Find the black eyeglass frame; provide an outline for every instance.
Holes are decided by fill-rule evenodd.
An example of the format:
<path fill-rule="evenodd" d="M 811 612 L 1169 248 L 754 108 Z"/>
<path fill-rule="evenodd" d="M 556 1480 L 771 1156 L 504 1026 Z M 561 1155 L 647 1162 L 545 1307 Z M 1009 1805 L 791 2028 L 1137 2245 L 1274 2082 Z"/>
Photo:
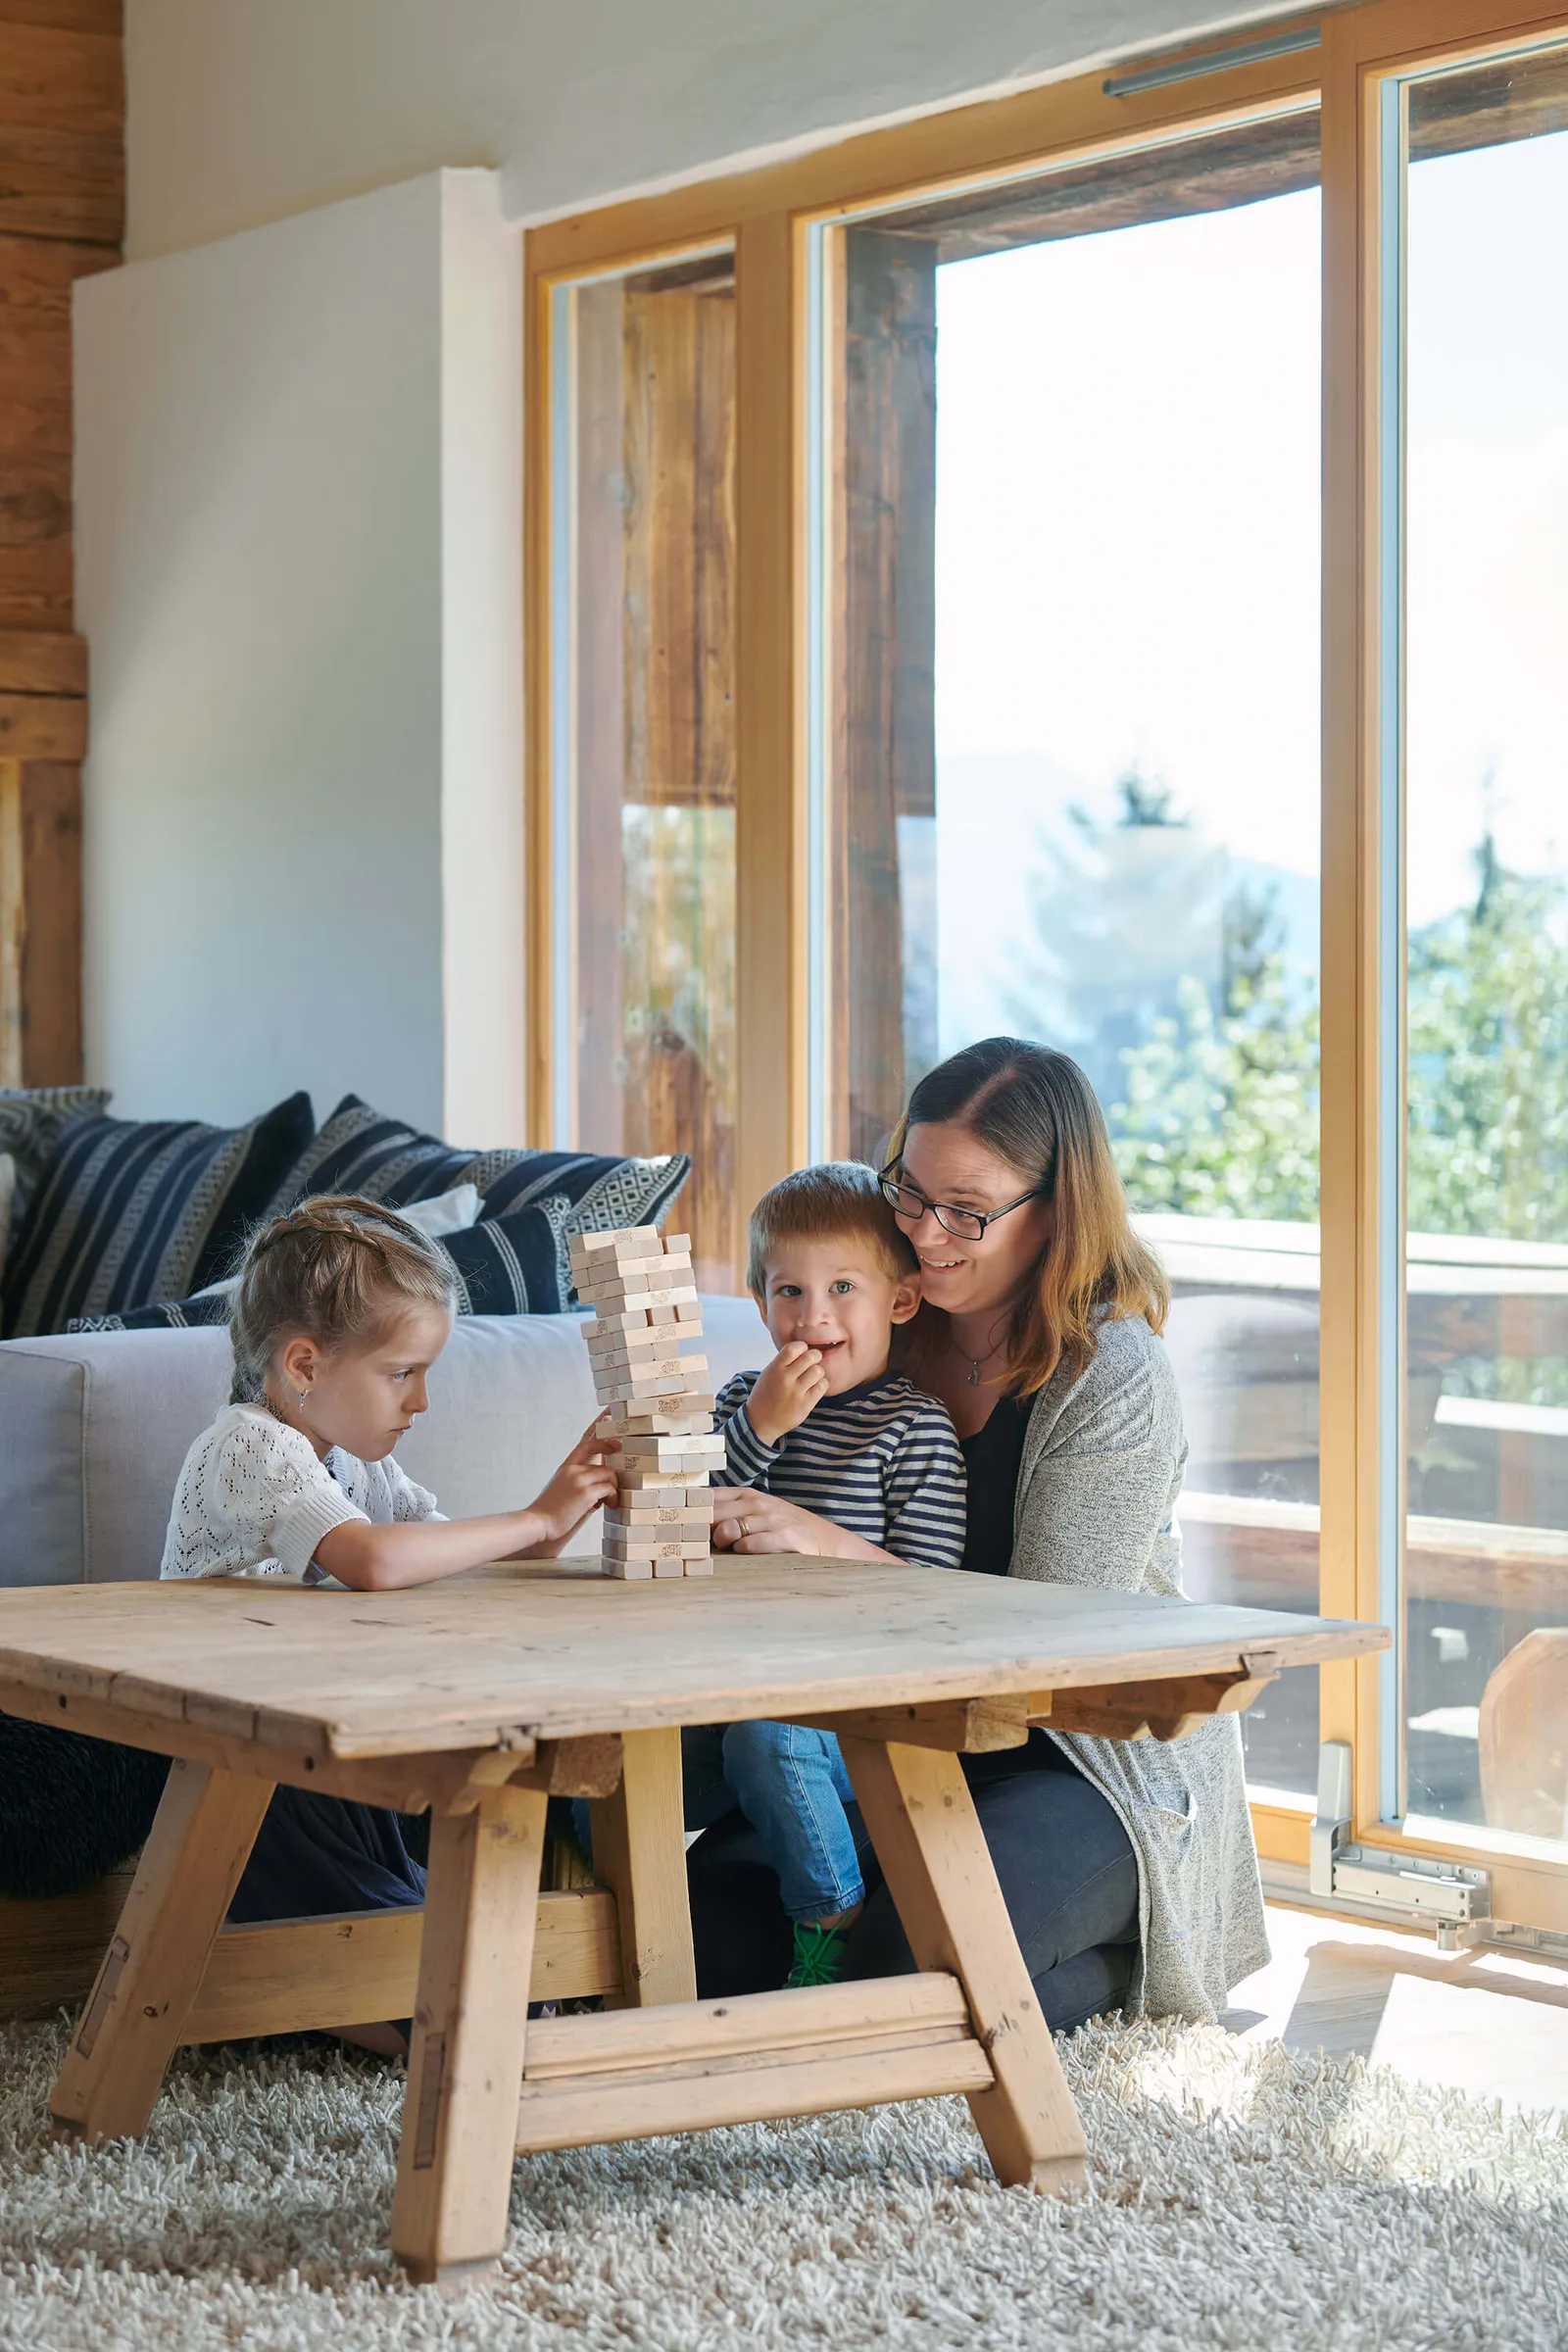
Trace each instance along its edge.
<path fill-rule="evenodd" d="M 896 1216 L 913 1225 L 929 1208 L 943 1230 L 956 1239 L 980 1240 L 990 1225 L 1034 1199 L 1047 1197 L 1050 1188 L 1043 1185 L 1035 1187 L 994 1210 L 982 1212 L 931 1200 L 907 1181 L 897 1181 L 892 1172 L 899 1163 L 895 1160 L 879 1172 L 878 1182 Z M 913 1218 L 899 1209 L 899 1196 L 906 1191 L 913 1193 L 923 1205 Z M 949 1215 L 965 1219 L 974 1230 L 959 1230 L 947 1222 Z"/>

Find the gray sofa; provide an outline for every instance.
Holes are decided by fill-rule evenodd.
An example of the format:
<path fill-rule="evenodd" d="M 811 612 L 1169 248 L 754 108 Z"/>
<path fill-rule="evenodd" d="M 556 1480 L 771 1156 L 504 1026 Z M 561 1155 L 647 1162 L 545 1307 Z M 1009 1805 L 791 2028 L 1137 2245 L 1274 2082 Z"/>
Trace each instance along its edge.
<path fill-rule="evenodd" d="M 229 1394 L 230 1358 L 226 1333 L 219 1328 L 27 1339 L 0 1344 L 0 1585 L 48 1585 L 156 1577 L 176 1477 L 188 1446 Z M 580 1325 L 574 1316 L 462 1317 L 430 1377 L 430 1410 L 399 1448 L 399 1459 L 453 1517 L 518 1506 L 530 1500 L 593 1416 L 594 1396 Z M 715 1390 L 734 1371 L 765 1362 L 771 1345 L 750 1298 L 705 1298 L 705 1351 Z M 587 1553 L 597 1547 L 597 1519 L 580 1531 L 570 1549 Z"/>

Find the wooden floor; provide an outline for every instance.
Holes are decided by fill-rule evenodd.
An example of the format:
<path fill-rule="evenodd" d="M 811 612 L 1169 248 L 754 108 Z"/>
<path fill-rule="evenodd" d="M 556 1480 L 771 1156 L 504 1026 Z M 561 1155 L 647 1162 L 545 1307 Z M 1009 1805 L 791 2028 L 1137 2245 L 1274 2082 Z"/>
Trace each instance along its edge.
<path fill-rule="evenodd" d="M 1568 2111 L 1568 1966 L 1486 1946 L 1453 1954 L 1439 1953 L 1433 1935 L 1341 1919 L 1271 1902 L 1267 1912 L 1272 1963 L 1236 1987 L 1224 2024 L 1246 2039 L 1279 2037 L 1291 2048 L 1355 2053 L 1407 2077 L 1528 2109 Z"/>

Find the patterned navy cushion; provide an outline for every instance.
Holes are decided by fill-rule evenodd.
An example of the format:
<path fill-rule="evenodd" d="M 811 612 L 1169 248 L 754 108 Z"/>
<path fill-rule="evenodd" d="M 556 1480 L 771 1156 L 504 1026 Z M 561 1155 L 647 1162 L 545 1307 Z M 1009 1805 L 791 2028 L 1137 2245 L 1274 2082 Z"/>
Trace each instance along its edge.
<path fill-rule="evenodd" d="M 570 1311 L 575 1299 L 568 1259 L 568 1240 L 573 1233 L 650 1219 L 623 1216 L 617 1205 L 598 1226 L 581 1223 L 585 1204 L 614 1200 L 602 1179 L 598 1192 L 578 1200 L 562 1191 L 442 1238 L 437 1244 L 456 1270 L 459 1313 L 491 1315 L 559 1314 Z M 74 1331 L 105 1331 L 221 1324 L 228 1320 L 228 1295 L 172 1300 L 125 1312 L 79 1318 L 70 1326 Z M 621 1167 L 649 1163 L 602 1163 Z M 569 1156 L 537 1154 L 538 1158 Z"/>
<path fill-rule="evenodd" d="M 222 1275 L 310 1137 L 314 1123 L 310 1097 L 301 1092 L 248 1126 L 228 1131 L 193 1122 L 130 1122 L 102 1117 L 76 1118 L 65 1127 L 41 1178 L 25 1226 L 8 1253 L 3 1289 L 3 1329 L 10 1338 L 68 1330 L 78 1318 L 126 1313 L 152 1300 L 182 1296 Z"/>
<path fill-rule="evenodd" d="M 11 1230 L 19 1236 L 36 1185 L 66 1126 L 79 1119 L 103 1114 L 110 1101 L 110 1090 L 102 1088 L 62 1087 L 24 1090 L 0 1089 L 0 1152 L 12 1156 L 17 1166 Z"/>
<path fill-rule="evenodd" d="M 478 1152 L 453 1147 L 381 1113 L 352 1094 L 339 1103 L 279 1185 L 268 1213 L 277 1215 L 306 1198 L 327 1193 L 355 1193 L 396 1208 L 471 1181 L 483 1196 L 482 1224 L 528 1204 L 564 1203 L 567 1234 L 661 1222 L 689 1173 L 687 1154 L 630 1157 L 527 1150 Z"/>

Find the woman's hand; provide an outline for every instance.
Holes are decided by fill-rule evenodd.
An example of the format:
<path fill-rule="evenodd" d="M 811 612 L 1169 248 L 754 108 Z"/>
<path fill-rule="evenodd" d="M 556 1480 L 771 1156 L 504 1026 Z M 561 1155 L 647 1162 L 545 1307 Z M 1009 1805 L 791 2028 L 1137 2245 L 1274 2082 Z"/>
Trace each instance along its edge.
<path fill-rule="evenodd" d="M 795 1504 L 761 1491 L 742 1488 L 716 1490 L 715 1514 L 713 1541 L 715 1547 L 743 1554 L 783 1552 L 832 1557 L 847 1544 L 855 1542 L 832 1524 Z"/>
<path fill-rule="evenodd" d="M 519 1556 L 551 1556 L 601 1504 L 613 1500 L 617 1482 L 612 1457 L 619 1451 L 617 1440 L 597 1435 L 597 1422 L 592 1424 L 530 1508 L 540 1525 L 540 1535 Z"/>

